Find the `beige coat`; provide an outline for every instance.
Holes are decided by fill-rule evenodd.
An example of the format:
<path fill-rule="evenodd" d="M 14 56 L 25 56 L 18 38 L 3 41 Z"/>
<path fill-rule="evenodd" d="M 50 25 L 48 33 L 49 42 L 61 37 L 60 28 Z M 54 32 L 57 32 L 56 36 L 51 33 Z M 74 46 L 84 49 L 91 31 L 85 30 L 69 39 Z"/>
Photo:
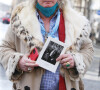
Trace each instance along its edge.
<path fill-rule="evenodd" d="M 45 70 L 39 67 L 40 68 L 36 68 L 31 72 L 23 72 L 23 73 L 17 70 L 16 71 L 16 67 L 20 58 L 25 54 L 29 54 L 34 47 L 36 47 L 40 53 L 41 50 L 43 45 L 42 41 L 42 37 L 38 20 L 36 16 L 36 11 L 34 5 L 35 5 L 34 2 L 36 0 L 30 0 L 17 6 L 14 10 L 12 14 L 11 22 L 8 30 L 4 40 L 1 46 L 0 47 L 0 63 L 2 64 L 6 71 L 6 73 L 9 79 L 14 82 L 13 87 L 13 89 L 16 90 L 26 90 L 24 89 L 27 85 L 30 89 L 31 90 L 39 90 L 40 88 L 40 86 L 41 78 Z M 61 74 L 65 79 L 67 90 L 84 90 L 84 88 L 83 84 L 81 80 L 83 76 L 86 72 L 92 60 L 93 54 L 93 48 L 91 40 L 89 38 L 90 28 L 88 20 L 83 16 L 78 13 L 71 8 L 68 2 L 68 0 L 64 0 L 61 2 L 65 1 L 64 6 L 62 9 L 63 11 L 65 23 L 65 32 L 66 36 L 65 38 L 65 42 L 67 46 L 66 53 L 70 53 L 74 58 L 76 64 L 76 68 L 69 69 L 65 69 L 62 67 L 61 66 L 60 72 Z"/>

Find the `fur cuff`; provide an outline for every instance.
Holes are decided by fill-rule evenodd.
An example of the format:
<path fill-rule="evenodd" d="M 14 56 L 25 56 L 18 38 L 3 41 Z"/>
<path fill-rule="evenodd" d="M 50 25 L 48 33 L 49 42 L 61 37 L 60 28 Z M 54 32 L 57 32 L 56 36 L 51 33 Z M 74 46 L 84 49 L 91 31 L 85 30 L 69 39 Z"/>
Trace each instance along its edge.
<path fill-rule="evenodd" d="M 79 81 L 80 79 L 81 78 L 82 78 L 85 72 L 85 64 L 84 63 L 82 54 L 76 53 L 71 53 L 71 54 L 73 57 L 75 61 L 76 67 L 72 68 L 68 70 L 70 79 L 73 81 Z"/>
<path fill-rule="evenodd" d="M 85 68 L 86 66 L 83 60 L 83 58 L 82 54 L 78 53 L 74 53 L 73 55 L 75 62 L 77 71 L 78 71 L 80 77 L 82 77 L 83 76 L 85 72 Z"/>
<path fill-rule="evenodd" d="M 20 60 L 23 55 L 24 54 L 14 53 L 9 59 L 8 63 L 8 67 L 6 73 L 7 77 L 11 80 L 11 78 L 14 73 L 19 60 Z"/>

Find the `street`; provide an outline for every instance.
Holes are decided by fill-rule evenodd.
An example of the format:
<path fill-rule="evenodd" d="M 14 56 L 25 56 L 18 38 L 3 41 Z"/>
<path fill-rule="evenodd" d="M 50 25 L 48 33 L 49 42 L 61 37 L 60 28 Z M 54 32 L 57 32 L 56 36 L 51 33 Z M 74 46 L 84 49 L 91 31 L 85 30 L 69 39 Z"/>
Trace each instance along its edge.
<path fill-rule="evenodd" d="M 5 36 L 5 34 L 9 25 L 5 24 L 2 24 L 0 21 L 0 44 L 2 40 Z"/>
<path fill-rule="evenodd" d="M 0 66 L 0 90 L 12 90 L 12 84 L 7 78 L 5 74 L 5 72 L 1 65 Z"/>
<path fill-rule="evenodd" d="M 94 61 L 92 62 L 91 66 L 87 72 L 84 78 L 84 80 L 85 90 L 100 90 L 100 77 L 98 77 L 99 67 L 100 58 L 98 58 L 94 57 Z M 100 53 L 100 52 L 99 51 L 99 53 Z"/>
<path fill-rule="evenodd" d="M 12 90 L 12 84 L 7 78 L 5 74 L 5 72 L 0 63 L 0 90 Z M 5 36 L 5 34 L 9 25 L 5 24 L 2 24 L 0 21 L 0 45 L 2 41 Z"/>
<path fill-rule="evenodd" d="M 94 55 L 94 59 L 91 65 L 91 66 L 87 72 L 83 79 L 84 80 L 85 90 L 100 90 L 100 77 L 98 77 L 99 68 L 100 58 L 100 47 L 95 45 L 94 46 L 94 51 L 95 51 Z M 1 65 L 0 66 L 0 90 L 12 90 L 11 87 L 12 89 L 12 84 L 7 78 L 5 74 L 5 72 Z M 8 25 L 4 24 L 3 25 L 0 21 L 0 44 L 2 40 L 3 39 L 8 27 Z"/>

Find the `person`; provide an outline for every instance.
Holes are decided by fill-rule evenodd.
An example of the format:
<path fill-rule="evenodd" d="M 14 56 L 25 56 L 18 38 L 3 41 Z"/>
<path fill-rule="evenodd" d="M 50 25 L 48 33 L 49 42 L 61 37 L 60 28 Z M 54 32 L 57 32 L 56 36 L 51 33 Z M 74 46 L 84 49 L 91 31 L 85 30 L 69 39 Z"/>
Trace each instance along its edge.
<path fill-rule="evenodd" d="M 89 21 L 83 16 L 73 9 L 70 4 L 69 0 L 27 0 L 27 1 L 20 4 L 13 10 L 11 18 L 11 22 L 9 28 L 7 32 L 4 40 L 1 46 L 0 47 L 0 62 L 3 66 L 6 71 L 6 74 L 8 77 L 13 83 L 13 90 L 84 90 L 84 86 L 82 82 L 82 78 L 86 72 L 91 63 L 93 55 L 93 48 L 91 40 L 90 41 L 89 36 L 91 29 L 89 23 Z M 49 36 L 65 43 L 67 47 L 66 48 L 66 52 L 58 57 L 55 61 L 60 62 L 60 63 L 55 73 L 53 73 L 40 67 L 39 66 L 36 62 L 31 60 L 28 57 L 31 52 L 34 48 L 37 48 L 39 54 L 45 42 Z"/>
<path fill-rule="evenodd" d="M 53 49 L 50 53 L 49 55 L 48 62 L 49 62 L 54 65 L 56 64 L 56 58 L 58 57 L 59 53 L 58 54 L 58 49 L 57 45 L 54 44 L 54 48 Z"/>

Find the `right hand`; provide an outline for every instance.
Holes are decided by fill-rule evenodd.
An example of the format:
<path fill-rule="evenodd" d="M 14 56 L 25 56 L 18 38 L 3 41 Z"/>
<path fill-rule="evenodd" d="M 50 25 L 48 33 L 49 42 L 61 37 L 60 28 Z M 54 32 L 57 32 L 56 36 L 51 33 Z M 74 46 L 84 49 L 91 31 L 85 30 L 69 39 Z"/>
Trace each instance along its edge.
<path fill-rule="evenodd" d="M 21 69 L 23 71 L 28 71 L 29 66 L 31 68 L 32 68 L 33 71 L 34 67 L 40 66 L 37 64 L 36 65 L 36 61 L 32 61 L 32 60 L 28 58 L 28 55 L 25 55 L 19 60 L 18 65 L 19 69 Z"/>

